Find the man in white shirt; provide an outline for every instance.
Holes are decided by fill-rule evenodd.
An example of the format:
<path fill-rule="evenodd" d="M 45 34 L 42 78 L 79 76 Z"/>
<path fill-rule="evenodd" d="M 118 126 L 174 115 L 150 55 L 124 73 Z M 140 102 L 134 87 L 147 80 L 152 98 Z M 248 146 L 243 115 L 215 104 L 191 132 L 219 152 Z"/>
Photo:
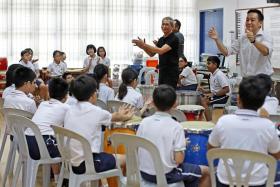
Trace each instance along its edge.
<path fill-rule="evenodd" d="M 12 90 L 5 98 L 3 108 L 13 108 L 23 110 L 34 114 L 37 109 L 36 104 L 34 100 L 28 97 L 28 94 L 34 92 L 36 86 L 35 85 L 35 80 L 36 76 L 34 72 L 30 69 L 26 67 L 21 67 L 17 68 L 14 74 L 14 78 L 15 90 Z"/>
<path fill-rule="evenodd" d="M 53 59 L 54 59 L 53 63 L 51 63 L 48 67 L 48 71 L 50 72 L 50 76 L 53 77 L 60 77 L 67 71 L 67 67 L 66 63 L 65 63 L 61 61 L 62 59 L 61 52 L 57 50 L 56 49 L 53 53 Z"/>
<path fill-rule="evenodd" d="M 257 113 L 258 108 L 262 106 L 266 95 L 263 91 L 262 82 L 254 76 L 251 76 L 243 79 L 239 87 L 238 105 L 239 109 L 233 114 L 222 116 L 217 123 L 209 137 L 208 149 L 217 148 L 221 148 L 238 149 L 258 152 L 271 155 L 277 159 L 280 159 L 280 143 L 275 126 L 271 121 L 265 118 L 261 118 Z M 248 184 L 251 186 L 261 186 L 265 184 L 267 177 L 268 167 L 264 164 L 256 164 L 253 169 L 253 173 Z M 228 179 L 226 175 L 225 167 L 223 163 L 219 161 L 217 172 L 218 182 L 217 187 L 228 185 Z M 279 179 L 278 173 L 275 179 Z M 233 166 L 230 163 L 231 171 Z M 245 169 L 241 171 L 247 171 Z"/>
<path fill-rule="evenodd" d="M 239 54 L 240 58 L 241 76 L 243 77 L 263 73 L 268 75 L 272 75 L 273 71 L 271 63 L 271 58 L 273 49 L 272 44 L 272 39 L 267 35 L 263 32 L 261 28 L 263 23 L 264 17 L 260 10 L 252 9 L 247 12 L 247 16 L 245 26 L 246 32 L 243 36 L 233 43 L 231 47 L 225 47 L 223 43 L 222 43 L 219 38 L 216 30 L 213 26 L 209 31 L 209 37 L 213 39 L 221 53 L 225 56 L 235 54 Z"/>
<path fill-rule="evenodd" d="M 218 104 L 225 104 L 227 101 L 229 97 L 230 91 L 230 87 L 229 80 L 223 72 L 218 68 L 220 64 L 220 59 L 216 56 L 210 56 L 207 60 L 207 67 L 211 74 L 210 79 L 210 93 L 209 93 L 202 88 L 198 88 L 202 93 L 201 101 L 201 105 L 205 108 L 205 116 L 207 121 L 211 121 L 212 119 L 211 113 L 210 110 L 209 105 Z"/>
<path fill-rule="evenodd" d="M 165 85 L 161 85 L 155 89 L 153 95 L 153 102 L 156 109 L 156 113 L 149 117 L 143 119 L 137 131 L 137 135 L 151 141 L 158 148 L 163 165 L 164 173 L 165 173 L 168 184 L 175 183 L 183 181 L 187 187 L 197 186 L 201 186 L 206 187 L 211 185 L 210 182 L 208 167 L 184 163 L 186 144 L 184 129 L 179 123 L 175 121 L 169 113 L 172 108 L 176 105 L 176 92 L 172 87 Z M 138 155 L 140 159 L 139 164 L 140 172 L 143 179 L 156 184 L 156 173 L 153 161 L 149 153 L 143 149 L 139 149 Z"/>

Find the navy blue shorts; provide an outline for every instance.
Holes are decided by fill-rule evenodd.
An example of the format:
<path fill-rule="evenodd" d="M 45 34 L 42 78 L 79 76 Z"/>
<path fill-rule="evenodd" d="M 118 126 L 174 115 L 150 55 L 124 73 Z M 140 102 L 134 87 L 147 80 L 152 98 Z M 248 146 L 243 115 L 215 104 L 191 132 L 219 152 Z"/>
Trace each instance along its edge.
<path fill-rule="evenodd" d="M 115 157 L 111 154 L 106 153 L 102 152 L 100 153 L 92 153 L 94 164 L 95 169 L 97 173 L 99 172 L 103 172 L 108 170 L 115 169 L 116 167 L 116 162 Z M 86 170 L 85 165 L 85 161 L 83 161 L 79 166 L 75 167 L 73 165 L 72 169 L 75 174 L 84 174 Z"/>
<path fill-rule="evenodd" d="M 57 147 L 57 143 L 55 137 L 51 135 L 43 135 L 43 138 L 47 147 L 49 153 L 51 158 L 61 157 L 59 151 Z M 35 136 L 30 136 L 26 135 L 27 144 L 28 144 L 29 153 L 32 159 L 37 160 L 41 159 L 39 149 L 37 142 L 35 138 Z"/>
<path fill-rule="evenodd" d="M 197 165 L 187 163 L 183 163 L 179 165 L 178 168 L 174 168 L 171 172 L 167 173 L 166 174 L 167 183 L 170 184 L 179 182 L 183 181 L 185 185 L 185 186 L 192 187 L 197 187 L 199 183 L 199 179 L 200 179 L 202 175 L 201 172 L 201 168 Z M 151 175 L 141 171 L 140 172 L 143 179 L 152 183 L 156 183 L 156 177 L 155 175 Z"/>
<path fill-rule="evenodd" d="M 213 98 L 210 98 L 210 103 L 211 105 L 216 104 L 226 104 L 228 100 L 229 96 L 225 95 L 226 96 L 213 96 Z"/>

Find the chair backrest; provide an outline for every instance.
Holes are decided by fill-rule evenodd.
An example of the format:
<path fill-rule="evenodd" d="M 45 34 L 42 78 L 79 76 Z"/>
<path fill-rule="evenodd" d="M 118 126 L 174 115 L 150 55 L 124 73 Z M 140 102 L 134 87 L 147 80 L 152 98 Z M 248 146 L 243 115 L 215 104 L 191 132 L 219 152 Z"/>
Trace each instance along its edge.
<path fill-rule="evenodd" d="M 29 119 L 23 116 L 16 115 L 12 114 L 8 114 L 6 117 L 8 125 L 15 136 L 19 145 L 19 150 L 21 154 L 24 158 L 31 158 L 29 154 L 28 147 L 25 135 L 25 129 L 30 128 L 33 132 L 38 145 L 41 158 L 41 160 L 47 159 L 51 159 L 45 143 L 42 136 L 40 131 L 37 125 Z"/>
<path fill-rule="evenodd" d="M 83 148 L 84 160 L 85 158 L 86 173 L 84 174 L 96 174 L 92 157 L 92 154 L 91 147 L 87 139 L 86 139 L 80 135 L 70 130 L 66 129 L 65 128 L 52 125 L 51 127 L 53 128 L 57 142 L 59 151 L 60 151 L 62 161 L 66 163 L 66 167 L 72 172 L 72 166 L 71 161 L 72 157 L 71 150 L 71 141 L 76 141 L 80 143 L 82 148 Z"/>
<path fill-rule="evenodd" d="M 98 106 L 104 110 L 109 111 L 107 104 L 103 101 L 99 99 L 97 99 L 96 106 Z"/>
<path fill-rule="evenodd" d="M 166 187 L 168 186 L 164 172 L 163 163 L 161 159 L 159 151 L 155 145 L 151 142 L 150 141 L 140 137 L 134 135 L 122 134 L 115 133 L 110 138 L 114 147 L 119 147 L 117 146 L 121 144 L 125 146 L 126 152 L 126 163 L 127 187 L 140 187 L 140 175 L 139 166 L 138 159 L 139 161 L 138 154 L 138 148 L 142 148 L 148 151 L 150 154 L 152 158 L 155 167 L 157 184 L 158 187 Z"/>
<path fill-rule="evenodd" d="M 141 114 L 139 110 L 140 109 L 138 109 L 130 104 L 122 101 L 113 100 L 109 100 L 107 101 L 107 105 L 109 109 L 109 110 L 111 113 L 116 112 L 118 111 L 121 106 L 126 105 L 130 106 L 130 107 L 134 108 L 135 112 L 136 110 L 135 115 L 140 116 L 141 116 Z"/>
<path fill-rule="evenodd" d="M 175 119 L 179 122 L 183 122 L 188 120 L 187 119 L 184 113 L 180 110 L 176 109 L 172 109 L 170 112 L 171 116 L 175 118 L 177 118 Z"/>
<path fill-rule="evenodd" d="M 249 182 L 251 175 L 252 169 L 253 171 L 255 163 L 263 163 L 267 165 L 269 169 L 268 178 L 266 184 L 267 187 L 273 186 L 276 170 L 277 161 L 272 156 L 257 152 L 248 151 L 244 150 L 230 149 L 212 149 L 207 152 L 207 157 L 210 169 L 211 180 L 212 186 L 216 186 L 215 168 L 213 163 L 216 158 L 222 160 L 225 166 L 226 172 L 228 179 L 230 187 L 236 186 L 237 187 L 242 187 L 240 186 L 249 187 Z M 244 167 L 245 163 L 248 164 L 246 172 L 244 172 Z M 233 166 L 231 167 L 229 166 L 228 161 L 230 159 Z M 232 174 L 230 168 L 232 168 L 235 175 L 235 178 Z M 241 175 L 246 173 L 245 178 Z"/>

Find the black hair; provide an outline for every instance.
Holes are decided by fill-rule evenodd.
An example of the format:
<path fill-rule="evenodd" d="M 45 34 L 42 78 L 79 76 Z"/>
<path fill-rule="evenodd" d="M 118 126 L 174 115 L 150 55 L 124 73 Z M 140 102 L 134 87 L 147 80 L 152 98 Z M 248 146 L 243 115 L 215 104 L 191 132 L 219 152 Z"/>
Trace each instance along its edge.
<path fill-rule="evenodd" d="M 272 80 L 270 76 L 265 74 L 259 74 L 255 76 L 257 77 L 256 78 L 260 80 L 262 82 L 261 85 L 263 86 L 264 90 L 266 93 L 267 96 L 271 90 L 272 86 Z"/>
<path fill-rule="evenodd" d="M 61 55 L 61 51 L 57 50 L 56 49 L 53 53 L 53 59 L 57 53 L 60 55 Z"/>
<path fill-rule="evenodd" d="M 72 75 L 72 73 L 70 72 L 67 72 L 63 73 L 62 77 L 65 81 L 68 75 Z"/>
<path fill-rule="evenodd" d="M 211 62 L 217 65 L 217 68 L 219 68 L 220 64 L 220 59 L 216 56 L 210 56 L 207 58 L 207 62 Z"/>
<path fill-rule="evenodd" d="M 66 53 L 62 51 L 61 52 L 60 50 L 60 54 L 63 55 Z"/>
<path fill-rule="evenodd" d="M 262 22 L 263 22 L 264 18 L 264 17 L 261 11 L 257 9 L 251 9 L 249 10 L 248 10 L 247 14 L 252 13 L 256 13 L 258 16 L 258 20 Z"/>
<path fill-rule="evenodd" d="M 153 101 L 156 107 L 159 111 L 167 111 L 171 109 L 175 103 L 176 102 L 176 98 L 177 96 L 175 91 L 174 88 L 168 85 L 164 84 L 160 85 L 156 88 L 155 89 L 153 93 Z"/>
<path fill-rule="evenodd" d="M 263 86 L 261 85 L 262 81 L 255 76 L 251 76 L 247 77 L 244 77 L 239 86 L 239 96 L 242 103 L 243 108 L 257 111 L 263 104 L 266 96 L 266 92 L 263 90 Z"/>
<path fill-rule="evenodd" d="M 97 84 L 95 80 L 91 77 L 87 75 L 81 75 L 76 78 L 76 79 L 71 82 L 70 86 L 70 90 L 71 92 L 78 101 L 88 101 L 94 92 L 96 92 L 97 88 Z"/>
<path fill-rule="evenodd" d="M 107 66 L 103 64 L 97 64 L 94 69 L 93 73 L 94 73 L 93 75 L 96 80 L 97 84 L 97 88 L 99 89 L 99 85 L 100 81 L 104 76 L 106 74 L 108 75 L 109 74 L 109 70 Z"/>
<path fill-rule="evenodd" d="M 56 99 L 60 101 L 65 98 L 65 97 L 68 93 L 68 85 L 66 81 L 64 79 L 60 78 L 52 78 L 49 82 L 48 86 L 49 94 L 50 98 Z"/>
<path fill-rule="evenodd" d="M 23 56 L 27 53 L 31 54 L 29 53 L 31 52 L 27 49 L 23 50 L 21 52 L 21 57 L 20 61 L 21 61 Z"/>
<path fill-rule="evenodd" d="M 103 49 L 105 53 L 104 57 L 106 57 L 106 51 L 104 47 L 103 46 L 99 46 L 101 47 L 98 47 L 97 51 L 97 55 L 100 56 L 99 51 L 101 49 Z"/>
<path fill-rule="evenodd" d="M 31 82 L 35 80 L 36 76 L 36 75 L 30 68 L 24 67 L 20 67 L 16 69 L 13 75 L 13 77 L 14 83 L 16 88 L 18 88 L 22 86 L 27 82 Z"/>
<path fill-rule="evenodd" d="M 187 63 L 188 63 L 187 58 L 183 55 L 179 57 L 181 58 Z"/>
<path fill-rule="evenodd" d="M 175 26 L 178 26 L 178 30 L 180 30 L 181 26 L 181 22 L 177 19 L 174 19 L 175 23 Z"/>
<path fill-rule="evenodd" d="M 95 54 L 96 52 L 96 48 L 93 44 L 89 44 L 88 46 L 87 44 L 86 50 L 86 54 L 89 55 L 88 51 L 89 49 L 93 49 Z"/>
<path fill-rule="evenodd" d="M 16 69 L 20 67 L 25 67 L 20 64 L 13 64 L 9 66 L 7 71 L 6 72 L 6 84 L 5 86 L 6 88 L 10 86 L 14 83 L 14 80 L 13 76 Z"/>
<path fill-rule="evenodd" d="M 28 50 L 30 54 L 34 55 L 33 54 L 33 50 L 31 48 L 27 48 L 24 50 Z"/>
<path fill-rule="evenodd" d="M 118 94 L 118 99 L 122 100 L 126 95 L 128 90 L 127 91 L 127 86 L 131 84 L 136 78 L 137 81 L 138 75 L 135 70 L 131 69 L 133 68 L 127 67 L 129 68 L 124 69 L 121 76 L 122 78 L 122 82 L 119 87 Z"/>

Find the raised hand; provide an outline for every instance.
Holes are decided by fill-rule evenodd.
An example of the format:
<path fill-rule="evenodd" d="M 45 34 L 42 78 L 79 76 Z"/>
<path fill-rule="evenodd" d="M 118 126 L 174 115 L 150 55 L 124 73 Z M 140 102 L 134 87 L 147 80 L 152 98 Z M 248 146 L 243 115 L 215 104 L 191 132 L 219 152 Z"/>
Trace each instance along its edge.
<path fill-rule="evenodd" d="M 126 121 L 132 118 L 135 113 L 135 112 L 134 108 L 129 105 L 124 105 L 120 107 L 118 111 L 118 113 L 120 116 L 122 120 L 120 121 Z"/>
<path fill-rule="evenodd" d="M 132 43 L 134 43 L 134 45 L 140 47 L 138 48 L 143 48 L 145 45 L 145 39 L 141 39 L 139 36 L 138 39 L 134 39 L 133 38 Z"/>
<path fill-rule="evenodd" d="M 245 30 L 246 35 L 250 42 L 254 42 L 255 40 L 255 36 L 253 32 L 248 29 Z"/>
<path fill-rule="evenodd" d="M 211 27 L 209 31 L 208 30 L 208 35 L 211 39 L 216 40 L 218 39 L 218 34 L 215 28 L 216 27 Z"/>

